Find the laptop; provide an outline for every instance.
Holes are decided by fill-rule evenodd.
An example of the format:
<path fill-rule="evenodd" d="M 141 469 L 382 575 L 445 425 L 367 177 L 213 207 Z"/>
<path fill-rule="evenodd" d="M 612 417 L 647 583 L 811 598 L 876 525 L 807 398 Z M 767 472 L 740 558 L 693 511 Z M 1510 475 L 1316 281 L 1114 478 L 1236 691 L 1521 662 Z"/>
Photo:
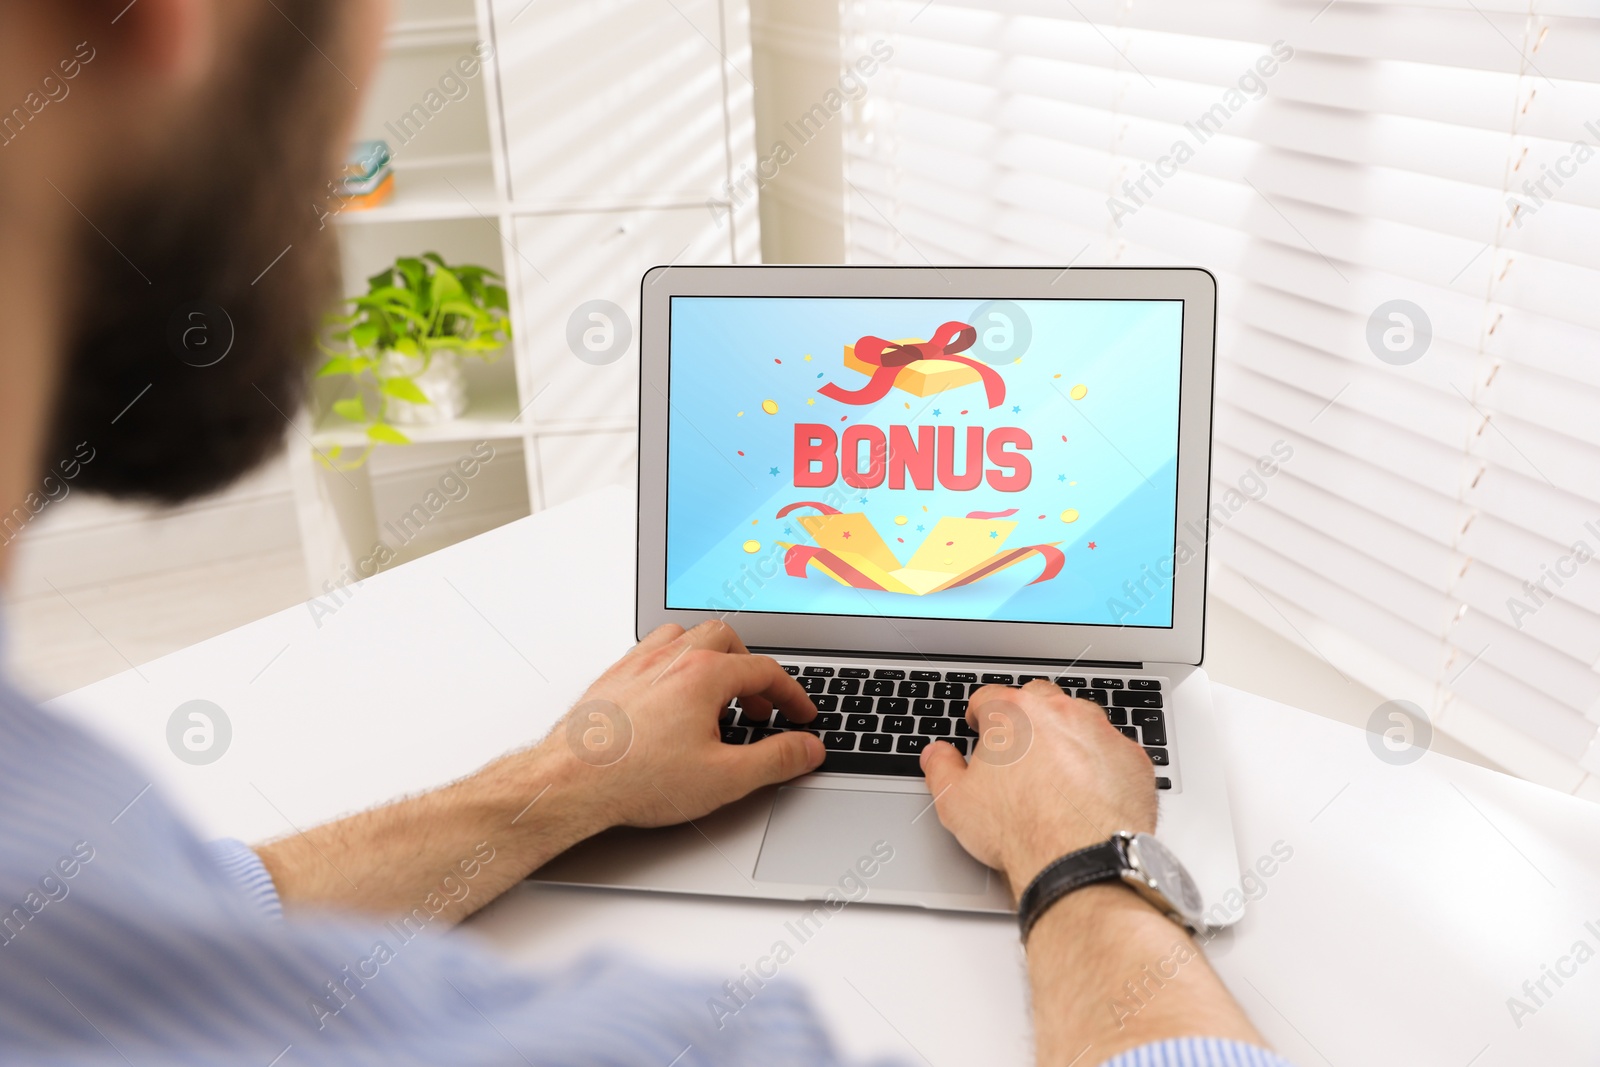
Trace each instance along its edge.
<path fill-rule="evenodd" d="M 609 831 L 561 856 L 534 876 L 551 883 L 771 899 L 849 901 L 1010 914 L 1013 894 L 1002 876 L 967 856 L 934 813 L 916 754 L 939 739 L 978 759 L 965 708 L 975 688 L 1041 678 L 1095 704 L 1152 759 L 1159 789 L 1159 836 L 1188 866 L 1210 907 L 1238 884 L 1238 862 L 1202 656 L 1216 291 L 1204 269 L 769 266 L 673 266 L 650 269 L 641 283 L 637 631 L 723 618 L 753 650 L 775 657 L 811 695 L 819 713 L 811 724 L 750 721 L 735 702 L 720 715 L 723 743 L 748 745 L 776 729 L 812 729 L 828 752 L 820 770 L 677 828 Z M 1213 906 L 1218 926 L 1235 916 Z M 1025 736 L 1010 751 L 1025 758 Z"/>

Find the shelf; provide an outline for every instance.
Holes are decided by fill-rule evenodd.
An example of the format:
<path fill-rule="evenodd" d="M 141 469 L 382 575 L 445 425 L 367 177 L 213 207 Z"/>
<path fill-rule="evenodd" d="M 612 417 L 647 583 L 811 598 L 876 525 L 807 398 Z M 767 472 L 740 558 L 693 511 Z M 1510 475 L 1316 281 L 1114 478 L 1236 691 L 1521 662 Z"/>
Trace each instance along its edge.
<path fill-rule="evenodd" d="M 519 408 L 515 393 L 511 391 L 491 391 L 484 395 L 472 392 L 469 409 L 462 418 L 444 423 L 395 427 L 416 443 L 463 442 L 490 439 L 523 438 L 530 428 L 518 420 Z M 364 448 L 369 442 L 363 428 L 329 411 L 318 417 L 311 435 L 312 447 L 324 451 L 333 446 Z"/>
<path fill-rule="evenodd" d="M 392 24 L 386 35 L 385 46 L 388 51 L 412 50 L 459 45 L 473 45 L 479 40 L 476 18 L 468 16 L 456 18 L 420 19 L 399 22 Z"/>
<path fill-rule="evenodd" d="M 401 161 L 395 165 L 395 191 L 388 201 L 377 207 L 365 210 L 343 212 L 335 218 L 339 225 L 367 225 L 383 223 L 486 218 L 494 220 L 502 210 L 488 156 L 411 164 Z"/>

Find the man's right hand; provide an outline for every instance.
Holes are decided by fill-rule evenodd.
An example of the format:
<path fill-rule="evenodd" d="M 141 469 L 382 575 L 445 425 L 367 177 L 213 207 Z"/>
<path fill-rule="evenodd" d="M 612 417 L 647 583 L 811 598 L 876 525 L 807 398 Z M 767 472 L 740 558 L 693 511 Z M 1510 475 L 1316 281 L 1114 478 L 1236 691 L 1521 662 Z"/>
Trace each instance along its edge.
<path fill-rule="evenodd" d="M 1020 893 L 1043 867 L 1064 854 L 1104 841 L 1119 830 L 1153 832 L 1157 808 L 1152 764 L 1142 749 L 1110 724 L 1103 708 L 1091 702 L 1068 697 L 1050 682 L 1034 681 L 1019 689 L 987 685 L 973 694 L 966 718 L 979 737 L 970 763 L 946 742 L 927 746 L 921 764 L 940 819 L 972 856 L 1007 875 L 1014 893 Z"/>

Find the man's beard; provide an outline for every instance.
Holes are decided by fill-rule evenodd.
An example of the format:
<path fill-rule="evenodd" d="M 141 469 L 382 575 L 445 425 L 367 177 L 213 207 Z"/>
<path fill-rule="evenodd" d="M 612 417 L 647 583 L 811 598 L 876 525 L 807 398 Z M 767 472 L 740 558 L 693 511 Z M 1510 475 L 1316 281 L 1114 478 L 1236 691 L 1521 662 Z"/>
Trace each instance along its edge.
<path fill-rule="evenodd" d="M 80 281 L 45 461 L 50 468 L 92 449 L 93 460 L 80 466 L 74 487 L 171 504 L 221 488 L 277 450 L 300 405 L 321 319 L 337 289 L 337 248 L 317 208 L 331 209 L 329 185 L 339 159 L 334 139 L 355 92 L 299 32 L 328 44 L 338 5 L 321 0 L 280 1 L 288 19 L 269 9 L 249 39 L 249 54 L 233 67 L 199 121 L 174 130 L 173 151 L 151 177 L 83 209 L 88 218 L 78 260 Z M 112 160 L 107 185 L 119 182 Z"/>

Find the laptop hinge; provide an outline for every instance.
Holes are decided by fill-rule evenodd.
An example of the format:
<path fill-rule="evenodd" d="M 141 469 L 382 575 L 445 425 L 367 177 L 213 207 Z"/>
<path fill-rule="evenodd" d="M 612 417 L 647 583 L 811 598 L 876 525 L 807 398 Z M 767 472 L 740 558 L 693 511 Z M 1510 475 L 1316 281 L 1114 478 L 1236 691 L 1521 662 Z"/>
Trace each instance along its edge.
<path fill-rule="evenodd" d="M 1143 662 L 1079 659 L 1044 659 L 1036 657 L 953 654 L 939 656 L 914 653 L 868 652 L 848 652 L 807 648 L 793 648 L 774 646 L 753 647 L 751 651 L 778 659 L 821 658 L 836 660 L 889 660 L 915 662 L 920 661 L 938 662 L 1034 664 L 1065 667 L 1140 670 L 1144 668 Z"/>

